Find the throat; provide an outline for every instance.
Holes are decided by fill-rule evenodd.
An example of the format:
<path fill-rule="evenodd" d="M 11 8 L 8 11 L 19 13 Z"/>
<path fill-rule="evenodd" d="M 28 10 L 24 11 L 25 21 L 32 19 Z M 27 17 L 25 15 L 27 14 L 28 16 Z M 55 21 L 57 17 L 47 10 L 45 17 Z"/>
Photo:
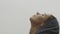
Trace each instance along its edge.
<path fill-rule="evenodd" d="M 39 24 L 41 23 L 37 24 L 33 23 L 32 22 L 31 27 L 41 27 L 45 24 L 43 23 Z"/>
<path fill-rule="evenodd" d="M 45 24 L 31 24 L 30 34 L 34 34 L 38 29 L 44 25 Z"/>
<path fill-rule="evenodd" d="M 41 27 L 39 26 L 31 26 L 30 34 L 35 34 L 35 33 L 38 29 L 39 28 Z"/>

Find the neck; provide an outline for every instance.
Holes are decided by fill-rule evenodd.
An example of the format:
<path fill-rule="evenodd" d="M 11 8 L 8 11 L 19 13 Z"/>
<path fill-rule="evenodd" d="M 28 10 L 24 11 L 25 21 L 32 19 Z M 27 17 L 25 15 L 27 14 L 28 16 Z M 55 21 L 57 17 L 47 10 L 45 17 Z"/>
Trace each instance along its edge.
<path fill-rule="evenodd" d="M 43 26 L 43 24 L 33 24 L 35 25 L 31 24 L 30 34 L 34 34 L 39 28 Z"/>
<path fill-rule="evenodd" d="M 30 34 L 34 34 L 40 26 L 32 26 L 31 25 Z"/>
<path fill-rule="evenodd" d="M 44 25 L 43 21 L 42 23 L 36 24 L 31 24 L 31 27 L 42 27 Z"/>

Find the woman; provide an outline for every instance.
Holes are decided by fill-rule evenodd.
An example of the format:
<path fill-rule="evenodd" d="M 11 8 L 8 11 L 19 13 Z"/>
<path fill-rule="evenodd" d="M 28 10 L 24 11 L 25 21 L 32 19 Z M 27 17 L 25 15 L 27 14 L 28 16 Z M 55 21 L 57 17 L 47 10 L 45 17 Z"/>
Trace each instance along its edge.
<path fill-rule="evenodd" d="M 29 34 L 59 34 L 59 25 L 57 20 L 56 17 L 52 16 L 54 15 L 43 14 L 37 13 L 37 14 L 32 16 L 30 19 L 31 23 L 31 27 L 30 32 Z"/>

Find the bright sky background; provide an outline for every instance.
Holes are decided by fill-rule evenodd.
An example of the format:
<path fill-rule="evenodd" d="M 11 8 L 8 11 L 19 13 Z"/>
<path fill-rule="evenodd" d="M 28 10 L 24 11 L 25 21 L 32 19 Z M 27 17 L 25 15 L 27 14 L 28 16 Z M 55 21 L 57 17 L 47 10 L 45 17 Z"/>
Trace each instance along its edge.
<path fill-rule="evenodd" d="M 28 34 L 29 33 L 30 25 L 29 17 L 37 12 L 43 13 L 47 13 L 52 14 L 56 16 L 59 22 L 60 22 L 60 0 L 0 0 L 0 34 Z"/>

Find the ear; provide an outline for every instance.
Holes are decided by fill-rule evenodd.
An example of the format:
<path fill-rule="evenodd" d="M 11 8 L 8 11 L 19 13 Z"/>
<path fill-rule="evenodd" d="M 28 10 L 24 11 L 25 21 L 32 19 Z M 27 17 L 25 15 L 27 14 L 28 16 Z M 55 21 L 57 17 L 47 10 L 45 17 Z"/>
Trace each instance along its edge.
<path fill-rule="evenodd" d="M 54 17 L 51 13 L 50 18 L 51 19 L 55 18 Z"/>
<path fill-rule="evenodd" d="M 35 14 L 40 15 L 40 13 L 38 12 Z"/>
<path fill-rule="evenodd" d="M 45 14 L 44 15 L 44 21 L 46 21 L 50 16 L 51 18 L 51 15 Z"/>

